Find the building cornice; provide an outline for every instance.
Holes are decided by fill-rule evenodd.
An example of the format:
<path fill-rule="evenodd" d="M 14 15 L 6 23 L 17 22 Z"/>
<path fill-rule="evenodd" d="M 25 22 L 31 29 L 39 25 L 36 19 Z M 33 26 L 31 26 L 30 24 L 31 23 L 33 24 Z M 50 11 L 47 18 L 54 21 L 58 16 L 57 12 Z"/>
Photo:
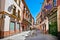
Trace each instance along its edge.
<path fill-rule="evenodd" d="M 8 15 L 8 16 L 18 20 L 22 20 L 21 19 L 12 14 L 10 14 L 4 11 L 0 12 L 0 14 L 3 14 Z"/>

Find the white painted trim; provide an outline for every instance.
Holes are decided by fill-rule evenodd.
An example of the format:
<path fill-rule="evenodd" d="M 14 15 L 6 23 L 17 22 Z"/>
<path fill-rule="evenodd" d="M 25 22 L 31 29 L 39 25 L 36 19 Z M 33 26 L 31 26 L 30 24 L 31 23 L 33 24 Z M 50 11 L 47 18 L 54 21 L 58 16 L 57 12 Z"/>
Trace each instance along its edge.
<path fill-rule="evenodd" d="M 9 27 L 10 21 L 10 17 L 6 15 L 5 17 L 6 17 L 4 20 L 4 31 L 9 31 Z"/>

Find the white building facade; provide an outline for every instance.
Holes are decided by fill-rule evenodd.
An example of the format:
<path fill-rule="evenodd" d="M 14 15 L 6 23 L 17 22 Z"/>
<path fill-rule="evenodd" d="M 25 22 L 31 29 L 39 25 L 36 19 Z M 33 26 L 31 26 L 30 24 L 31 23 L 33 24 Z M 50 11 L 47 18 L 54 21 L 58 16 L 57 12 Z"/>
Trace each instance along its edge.
<path fill-rule="evenodd" d="M 22 20 L 23 15 L 23 11 L 24 5 L 22 1 L 23 0 L 0 0 L 0 16 L 1 14 L 0 19 L 0 31 L 1 35 L 0 33 L 0 38 L 6 37 L 14 34 L 22 32 L 22 28 L 20 24 Z"/>

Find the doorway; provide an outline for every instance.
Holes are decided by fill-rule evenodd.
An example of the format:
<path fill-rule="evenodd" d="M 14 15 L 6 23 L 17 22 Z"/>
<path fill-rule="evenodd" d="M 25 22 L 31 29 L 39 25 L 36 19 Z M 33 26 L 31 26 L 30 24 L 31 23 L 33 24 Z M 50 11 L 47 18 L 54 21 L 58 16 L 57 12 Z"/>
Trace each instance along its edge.
<path fill-rule="evenodd" d="M 24 31 L 24 26 L 22 26 L 22 31 Z"/>

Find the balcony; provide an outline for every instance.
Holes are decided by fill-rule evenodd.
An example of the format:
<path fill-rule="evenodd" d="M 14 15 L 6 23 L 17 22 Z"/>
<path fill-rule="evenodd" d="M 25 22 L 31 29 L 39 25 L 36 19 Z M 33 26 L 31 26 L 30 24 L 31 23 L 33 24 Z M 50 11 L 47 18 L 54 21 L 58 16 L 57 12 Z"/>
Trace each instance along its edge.
<path fill-rule="evenodd" d="M 29 18 L 24 17 L 24 20 L 28 21 L 31 25 L 32 21 L 30 18 Z"/>
<path fill-rule="evenodd" d="M 57 9 L 57 7 L 52 7 L 52 9 L 46 13 L 46 16 L 49 17 L 54 14 L 53 11 L 54 13 Z"/>
<path fill-rule="evenodd" d="M 15 7 L 19 10 L 22 10 L 20 6 L 14 1 L 15 2 L 13 2 Z"/>

